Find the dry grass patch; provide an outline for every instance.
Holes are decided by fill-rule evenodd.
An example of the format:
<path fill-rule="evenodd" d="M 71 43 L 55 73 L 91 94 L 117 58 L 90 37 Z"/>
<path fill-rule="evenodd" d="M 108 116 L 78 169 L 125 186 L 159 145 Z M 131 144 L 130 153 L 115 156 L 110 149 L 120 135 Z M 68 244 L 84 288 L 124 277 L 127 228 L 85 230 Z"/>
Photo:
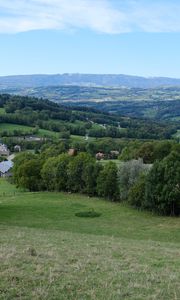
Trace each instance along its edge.
<path fill-rule="evenodd" d="M 179 299 L 180 295 L 179 280 L 180 256 L 179 249 L 176 244 L 162 243 L 150 241 L 139 241 L 128 239 L 83 234 L 39 229 L 15 228 L 5 228 L 1 227 L 1 233 L 0 240 L 1 244 L 0 253 L 1 262 L 0 271 L 1 280 L 0 285 L 1 295 L 1 299 L 45 299 L 49 300 L 54 299 L 133 299 Z"/>
<path fill-rule="evenodd" d="M 112 203 L 95 198 L 90 198 L 80 195 L 57 193 L 24 193 L 17 190 L 2 179 L 0 187 L 3 192 L 0 198 L 0 300 L 77 300 L 118 300 L 122 299 L 139 300 L 175 300 L 180 299 L 180 289 L 179 285 L 180 279 L 180 237 L 179 233 L 180 225 L 180 219 L 160 217 L 143 212 L 139 212 L 123 205 Z M 74 214 L 92 209 L 102 214 L 99 218 L 77 218 Z"/>

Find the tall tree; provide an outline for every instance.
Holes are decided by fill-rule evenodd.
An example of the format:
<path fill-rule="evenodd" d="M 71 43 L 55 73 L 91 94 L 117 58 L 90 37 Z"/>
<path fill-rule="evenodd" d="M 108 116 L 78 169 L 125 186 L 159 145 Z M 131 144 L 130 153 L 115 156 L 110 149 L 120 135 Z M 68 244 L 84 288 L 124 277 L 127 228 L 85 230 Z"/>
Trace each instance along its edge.
<path fill-rule="evenodd" d="M 88 164 L 94 161 L 94 159 L 91 155 L 84 152 L 82 152 L 76 156 L 69 162 L 67 171 L 68 177 L 68 188 L 70 191 L 77 192 L 83 192 L 83 191 L 85 187 L 85 180 L 83 176 L 83 173 L 87 165 Z"/>
<path fill-rule="evenodd" d="M 165 215 L 180 215 L 180 154 L 176 152 L 173 152 L 161 161 L 155 162 L 153 167 L 149 173 L 147 177 L 146 191 L 145 200 L 145 207 L 149 209 Z"/>
<path fill-rule="evenodd" d="M 98 195 L 112 200 L 117 200 L 119 196 L 119 190 L 117 176 L 117 167 L 115 163 L 111 162 L 110 162 L 106 164 L 103 169 L 99 174 L 97 181 L 97 191 Z"/>

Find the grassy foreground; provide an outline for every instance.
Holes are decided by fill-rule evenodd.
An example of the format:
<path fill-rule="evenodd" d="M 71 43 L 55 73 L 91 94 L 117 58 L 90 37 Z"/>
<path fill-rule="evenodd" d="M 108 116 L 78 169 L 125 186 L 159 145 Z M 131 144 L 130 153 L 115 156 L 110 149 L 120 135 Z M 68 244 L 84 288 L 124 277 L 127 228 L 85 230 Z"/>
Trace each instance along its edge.
<path fill-rule="evenodd" d="M 114 204 L 99 199 L 91 198 L 80 195 L 72 195 L 61 193 L 25 193 L 16 191 L 14 187 L 3 180 L 0 180 L 0 256 L 1 260 L 0 269 L 0 299 L 45 299 L 49 300 L 78 299 L 138 299 L 180 299 L 180 247 L 180 219 L 154 216 L 143 212 L 139 212 L 119 204 Z M 98 218 L 77 218 L 75 213 L 92 209 L 103 214 Z"/>

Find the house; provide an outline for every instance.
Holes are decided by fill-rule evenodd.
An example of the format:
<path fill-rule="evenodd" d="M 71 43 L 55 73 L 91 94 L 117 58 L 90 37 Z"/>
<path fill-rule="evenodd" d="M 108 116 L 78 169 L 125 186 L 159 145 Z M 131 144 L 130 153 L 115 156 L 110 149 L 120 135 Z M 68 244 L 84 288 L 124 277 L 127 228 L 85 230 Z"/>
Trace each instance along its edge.
<path fill-rule="evenodd" d="M 96 153 L 96 158 L 97 160 L 101 160 L 105 158 L 105 154 L 103 152 L 100 152 Z"/>
<path fill-rule="evenodd" d="M 10 152 L 5 144 L 0 144 L 0 156 L 9 156 Z"/>
<path fill-rule="evenodd" d="M 11 172 L 11 170 L 13 166 L 13 162 L 9 160 L 10 161 L 6 161 L 0 162 L 0 177 L 8 177 L 12 175 Z"/>
<path fill-rule="evenodd" d="M 17 152 L 21 152 L 21 146 L 19 145 L 15 145 L 14 147 L 14 151 Z"/>
<path fill-rule="evenodd" d="M 117 159 L 120 153 L 118 152 L 120 151 L 113 150 L 111 151 L 110 152 L 109 158 L 113 159 Z"/>
<path fill-rule="evenodd" d="M 71 156 L 75 156 L 77 154 L 77 150 L 73 148 L 71 148 L 68 150 L 68 154 Z"/>

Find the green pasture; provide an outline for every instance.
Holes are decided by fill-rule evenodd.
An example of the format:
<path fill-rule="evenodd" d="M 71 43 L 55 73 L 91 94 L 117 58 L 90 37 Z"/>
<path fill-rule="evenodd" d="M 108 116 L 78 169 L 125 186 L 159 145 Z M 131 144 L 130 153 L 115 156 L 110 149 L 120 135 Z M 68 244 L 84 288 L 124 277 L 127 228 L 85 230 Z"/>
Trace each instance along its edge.
<path fill-rule="evenodd" d="M 25 133 L 26 133 L 34 129 L 33 127 L 22 125 L 15 124 L 5 123 L 0 123 L 0 132 L 3 131 L 8 131 L 10 134 L 13 133 L 14 130 L 20 130 L 24 132 Z"/>
<path fill-rule="evenodd" d="M 5 108 L 1 107 L 0 108 L 0 115 L 5 114 Z"/>
<path fill-rule="evenodd" d="M 77 194 L 40 192 L 36 193 L 22 192 L 1 178 L 0 183 L 0 240 L 1 250 L 0 255 L 1 259 L 0 270 L 0 299 L 40 299 L 46 300 L 87 299 L 111 299 L 150 299 L 168 300 L 180 298 L 180 258 L 180 219 L 153 215 L 149 213 L 137 211 L 122 204 L 113 203 L 100 199 Z M 102 214 L 99 218 L 81 218 L 74 215 L 79 212 L 93 210 Z"/>
<path fill-rule="evenodd" d="M 176 138 L 180 138 L 180 130 L 177 130 L 177 133 L 173 136 Z"/>
<path fill-rule="evenodd" d="M 104 159 L 99 161 L 102 165 L 108 164 L 106 163 L 112 162 L 116 164 L 118 168 L 122 163 L 123 162 L 117 159 Z"/>
<path fill-rule="evenodd" d="M 5 123 L 0 123 L 0 132 L 2 131 L 6 131 L 10 134 L 14 132 L 14 130 L 19 130 L 23 132 L 24 134 L 28 134 L 30 132 L 34 129 L 36 128 L 28 126 L 15 124 Z M 38 133 L 34 135 L 41 137 L 45 137 L 43 136 L 49 137 L 53 137 L 58 138 L 60 133 L 52 131 L 43 129 L 38 129 Z"/>

